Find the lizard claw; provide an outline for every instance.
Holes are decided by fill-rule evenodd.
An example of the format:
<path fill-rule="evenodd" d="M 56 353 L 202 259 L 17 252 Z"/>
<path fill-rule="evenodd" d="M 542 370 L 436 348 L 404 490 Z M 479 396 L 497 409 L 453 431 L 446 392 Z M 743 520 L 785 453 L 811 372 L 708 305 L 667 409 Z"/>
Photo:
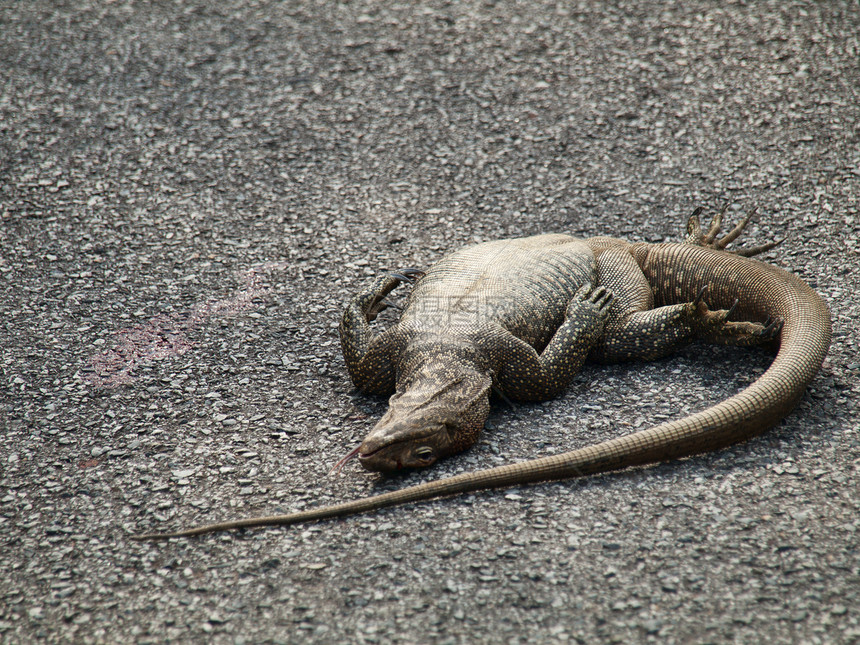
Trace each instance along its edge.
<path fill-rule="evenodd" d="M 425 271 L 414 268 L 404 268 L 399 271 L 393 272 L 389 272 L 389 275 L 403 282 L 412 284 L 425 275 Z"/>
<path fill-rule="evenodd" d="M 603 286 L 594 286 L 587 284 L 578 290 L 576 294 L 569 304 L 567 310 L 567 317 L 572 318 L 579 317 L 594 318 L 601 321 L 601 326 L 605 321 L 609 315 L 609 311 L 614 300 L 614 294 Z"/>
<path fill-rule="evenodd" d="M 739 304 L 739 299 L 735 300 L 729 309 L 711 310 L 704 299 L 710 285 L 706 284 L 700 288 L 694 300 L 686 305 L 686 311 L 692 326 L 697 329 L 699 335 L 706 337 L 721 333 L 722 329 L 733 324 L 728 322 L 730 317 L 735 311 Z"/>
<path fill-rule="evenodd" d="M 727 310 L 725 317 L 727 321 L 731 316 L 738 306 L 740 301 L 736 298 L 733 303 L 731 307 Z"/>
<path fill-rule="evenodd" d="M 705 295 L 708 289 L 708 285 L 706 284 L 701 287 L 696 297 L 692 303 L 693 307 L 697 309 L 702 302 Z"/>
<path fill-rule="evenodd" d="M 716 240 L 720 232 L 723 218 L 729 206 L 728 201 L 714 216 L 709 226 L 709 230 L 703 237 L 701 241 L 702 245 L 714 248 L 724 248 L 728 241 L 722 244 L 722 240 Z M 734 230 L 725 237 L 727 237 L 736 231 Z"/>
<path fill-rule="evenodd" d="M 738 346 L 753 346 L 766 344 L 778 337 L 782 329 L 784 322 L 782 318 L 769 318 L 762 323 L 745 321 L 730 322 L 728 319 L 740 302 L 737 299 L 730 309 L 711 312 L 706 312 L 702 320 L 703 328 L 700 336 L 710 342 L 721 344 L 728 344 Z"/>
<path fill-rule="evenodd" d="M 614 299 L 614 294 L 602 286 L 598 286 L 591 294 L 589 300 L 601 311 L 608 309 Z"/>
<path fill-rule="evenodd" d="M 714 216 L 709 226 L 707 233 L 703 232 L 699 217 L 703 210 L 700 206 L 695 209 L 688 220 L 686 231 L 685 243 L 722 251 L 740 236 L 756 212 L 756 207 L 751 208 L 742 219 L 727 233 L 719 238 L 723 217 L 730 205 L 726 203 Z M 782 243 L 786 238 L 753 247 L 737 249 L 731 252 L 742 257 L 750 257 L 767 251 Z"/>
<path fill-rule="evenodd" d="M 699 215 L 705 210 L 700 206 L 695 208 L 688 220 L 686 230 L 687 236 L 685 242 L 687 243 L 700 245 L 703 235 Z"/>
<path fill-rule="evenodd" d="M 751 257 L 767 251 L 779 245 L 787 239 L 787 235 L 778 240 L 753 247 L 748 248 L 736 249 L 735 254 L 742 257 Z"/>
<path fill-rule="evenodd" d="M 758 336 L 763 340 L 770 340 L 776 338 L 782 330 L 785 321 L 781 318 L 769 318 L 763 323 L 762 329 L 758 332 Z"/>
<path fill-rule="evenodd" d="M 397 286 L 402 283 L 413 284 L 426 273 L 422 270 L 414 268 L 406 268 L 399 271 L 391 271 L 381 277 L 378 282 L 379 286 L 374 286 L 369 294 L 371 298 L 366 306 L 366 314 L 368 322 L 372 322 L 383 311 L 390 307 L 398 309 L 401 308 L 383 299 Z"/>
<path fill-rule="evenodd" d="M 603 286 L 594 287 L 588 284 L 579 289 L 574 299 L 574 302 L 588 302 L 596 307 L 596 309 L 601 312 L 607 311 L 614 299 L 614 294 Z"/>
<path fill-rule="evenodd" d="M 732 230 L 720 239 L 715 241 L 714 247 L 723 250 L 730 243 L 739 237 L 757 210 L 754 206 Z M 722 211 L 723 213 L 727 209 L 728 205 L 726 204 Z"/>

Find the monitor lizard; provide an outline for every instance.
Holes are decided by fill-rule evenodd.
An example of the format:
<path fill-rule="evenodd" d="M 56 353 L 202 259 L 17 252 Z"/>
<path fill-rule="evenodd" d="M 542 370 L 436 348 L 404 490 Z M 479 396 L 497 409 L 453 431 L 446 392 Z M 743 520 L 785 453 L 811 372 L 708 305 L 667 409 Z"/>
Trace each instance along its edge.
<path fill-rule="evenodd" d="M 631 243 L 606 236 L 583 240 L 556 233 L 477 244 L 445 256 L 425 272 L 410 269 L 381 276 L 348 303 L 339 326 L 343 352 L 353 384 L 366 393 L 392 394 L 388 411 L 358 448 L 352 452 L 368 470 L 385 471 L 424 466 L 475 444 L 488 415 L 490 392 L 495 388 L 511 400 L 544 401 L 562 392 L 586 360 L 608 363 L 662 358 L 693 340 L 742 346 L 773 345 L 778 353 L 767 371 L 740 393 L 692 415 L 569 452 L 450 477 L 370 497 L 289 514 L 229 521 L 172 532 L 133 536 L 139 540 L 185 537 L 230 529 L 291 524 L 370 511 L 389 506 L 478 490 L 570 478 L 669 460 L 724 447 L 759 434 L 789 414 L 821 366 L 830 344 L 830 313 L 822 298 L 799 277 L 749 257 L 774 247 L 778 241 L 730 253 L 724 249 L 742 233 L 752 212 L 721 238 L 722 209 L 704 232 L 696 209 L 689 219 L 684 243 Z M 398 323 L 377 335 L 369 325 L 385 306 L 384 298 L 404 281 L 414 284 Z"/>

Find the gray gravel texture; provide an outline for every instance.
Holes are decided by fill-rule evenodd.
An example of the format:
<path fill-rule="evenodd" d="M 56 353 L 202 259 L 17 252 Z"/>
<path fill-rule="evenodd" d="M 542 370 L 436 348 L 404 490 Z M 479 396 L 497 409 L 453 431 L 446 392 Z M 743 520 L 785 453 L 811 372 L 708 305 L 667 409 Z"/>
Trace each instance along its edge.
<path fill-rule="evenodd" d="M 860 643 L 858 327 L 860 268 L 860 6 L 855 2 L 431 2 L 134 2 L 5 0 L 0 7 L 0 378 L 0 640 L 4 643 L 481 643 Z M 659 363 L 586 368 L 565 396 L 544 405 L 496 406 L 484 437 L 474 449 L 425 471 L 384 479 L 351 465 L 339 476 L 327 472 L 368 431 L 386 403 L 354 392 L 340 356 L 336 327 L 343 302 L 379 272 L 406 266 L 426 266 L 444 252 L 474 241 L 552 231 L 651 240 L 677 239 L 693 206 L 760 207 L 748 243 L 790 236 L 768 259 L 807 278 L 832 306 L 835 334 L 831 354 L 794 415 L 761 438 L 714 454 L 592 479 L 471 495 L 309 526 L 138 545 L 127 538 L 135 532 L 304 508 L 584 445 L 692 412 L 737 391 L 766 369 L 765 353 L 693 347 Z"/>

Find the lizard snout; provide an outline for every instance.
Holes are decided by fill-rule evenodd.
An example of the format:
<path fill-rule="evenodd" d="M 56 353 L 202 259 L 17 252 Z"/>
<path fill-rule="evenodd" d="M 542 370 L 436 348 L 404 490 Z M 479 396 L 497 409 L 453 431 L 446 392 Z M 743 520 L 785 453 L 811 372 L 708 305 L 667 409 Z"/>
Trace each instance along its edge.
<path fill-rule="evenodd" d="M 444 448 L 449 442 L 447 428 L 442 424 L 434 424 L 430 427 L 403 427 L 404 424 L 395 424 L 400 427 L 377 427 L 363 442 L 358 451 L 358 459 L 365 469 L 377 472 L 391 472 L 407 468 L 422 468 L 433 464 L 444 452 Z"/>

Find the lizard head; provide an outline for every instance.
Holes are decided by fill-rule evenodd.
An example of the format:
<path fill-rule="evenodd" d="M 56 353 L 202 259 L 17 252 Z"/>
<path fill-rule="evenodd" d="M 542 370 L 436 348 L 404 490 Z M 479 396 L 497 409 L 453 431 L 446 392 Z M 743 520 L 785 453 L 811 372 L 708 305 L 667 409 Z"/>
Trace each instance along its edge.
<path fill-rule="evenodd" d="M 439 360 L 443 348 L 435 346 L 432 359 L 423 361 L 415 370 L 402 370 L 396 393 L 389 400 L 389 409 L 358 448 L 359 461 L 368 470 L 384 472 L 429 466 L 441 458 L 472 445 L 483 428 L 489 412 L 489 396 L 492 380 L 488 373 L 469 360 L 463 360 L 462 353 L 454 352 L 445 355 L 445 360 Z"/>

